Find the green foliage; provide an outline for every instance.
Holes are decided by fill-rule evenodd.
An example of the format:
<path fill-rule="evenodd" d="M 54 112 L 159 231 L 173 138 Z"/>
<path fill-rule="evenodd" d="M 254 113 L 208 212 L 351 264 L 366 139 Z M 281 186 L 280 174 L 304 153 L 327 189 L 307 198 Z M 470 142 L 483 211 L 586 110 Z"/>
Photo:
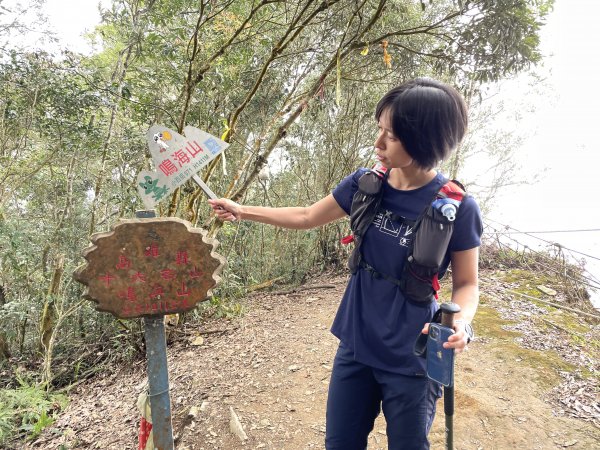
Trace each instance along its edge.
<path fill-rule="evenodd" d="M 64 395 L 56 394 L 49 394 L 43 387 L 30 384 L 21 378 L 17 377 L 19 386 L 13 389 L 6 389 L 0 390 L 0 445 L 7 445 L 19 436 L 24 436 L 28 439 L 33 439 L 40 434 L 42 430 L 53 423 L 57 414 L 67 406 L 67 399 Z"/>
<path fill-rule="evenodd" d="M 525 69 L 539 59 L 538 33 L 551 1 L 501 0 L 415 2 L 403 0 L 272 1 L 114 0 L 102 12 L 103 22 L 90 36 L 102 50 L 88 57 L 67 52 L 58 57 L 39 51 L 15 52 L 0 60 L 0 284 L 7 296 L 0 305 L 0 321 L 12 354 L 20 361 L 37 369 L 43 360 L 38 352 L 39 322 L 56 260 L 64 256 L 65 274 L 53 302 L 58 317 L 53 359 L 56 387 L 92 372 L 99 362 L 132 356 L 140 349 L 141 334 L 133 321 L 127 331 L 111 317 L 94 311 L 90 304 L 79 305 L 83 289 L 69 278 L 73 270 L 84 262 L 80 253 L 88 244 L 90 231 L 105 231 L 121 217 L 132 217 L 140 207 L 135 184 L 138 172 L 150 166 L 145 134 L 150 124 L 159 123 L 175 128 L 191 124 L 219 136 L 230 126 L 226 173 L 218 164 L 202 173 L 216 194 L 234 196 L 245 203 L 277 206 L 308 205 L 329 194 L 338 182 L 358 167 L 371 165 L 375 104 L 382 94 L 400 81 L 417 75 L 444 78 L 474 96 L 482 84 Z M 219 231 L 220 252 L 229 258 L 223 281 L 206 307 L 223 316 L 241 313 L 237 300 L 251 285 L 278 278 L 283 283 L 299 283 L 324 268 L 344 265 L 348 251 L 338 241 L 349 231 L 346 221 L 309 231 L 284 230 L 253 223 L 228 224 Z M 159 215 L 175 215 L 209 228 L 212 224 L 208 207 L 197 187 L 188 182 L 171 202 L 159 205 Z M 265 164 L 270 170 L 269 177 L 257 177 Z M 76 355 L 71 350 L 73 343 L 83 350 Z"/>
<path fill-rule="evenodd" d="M 244 309 L 241 303 L 230 300 L 232 299 L 227 300 L 215 295 L 210 298 L 209 306 L 204 308 L 204 316 L 209 315 L 212 317 L 217 319 L 222 318 L 231 318 L 243 316 Z M 200 313 L 202 316 L 202 311 Z"/>

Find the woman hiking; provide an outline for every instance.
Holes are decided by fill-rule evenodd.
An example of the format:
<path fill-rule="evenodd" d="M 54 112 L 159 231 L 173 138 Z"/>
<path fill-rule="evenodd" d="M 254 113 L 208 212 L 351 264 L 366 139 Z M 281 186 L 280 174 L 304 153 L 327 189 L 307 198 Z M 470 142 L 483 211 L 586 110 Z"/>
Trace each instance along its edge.
<path fill-rule="evenodd" d="M 325 448 L 329 450 L 364 450 L 377 415 L 383 410 L 387 426 L 388 448 L 394 450 L 429 449 L 427 436 L 434 418 L 436 402 L 441 395 L 441 387 L 425 375 L 425 359 L 413 355 L 413 344 L 420 333 L 427 333 L 428 326 L 439 306 L 436 301 L 415 301 L 407 296 L 396 280 L 400 279 L 411 248 L 414 222 L 430 204 L 447 181 L 435 168 L 442 160 L 446 159 L 461 141 L 467 129 L 467 112 L 464 100 L 454 88 L 433 79 L 419 78 L 405 83 L 391 90 L 379 101 L 375 112 L 378 134 L 374 146 L 376 158 L 386 173 L 381 184 L 381 201 L 374 219 L 362 237 L 360 252 L 361 263 L 351 276 L 330 331 L 341 341 L 333 364 L 327 403 Z M 460 204 L 447 250 L 441 249 L 444 258 L 439 271 L 440 278 L 451 263 L 452 301 L 461 307 L 454 324 L 455 332 L 443 346 L 462 352 L 470 339 L 470 325 L 478 304 L 478 251 L 482 227 L 479 208 L 473 198 L 465 196 Z M 307 207 L 289 207 L 275 208 L 240 205 L 228 199 L 208 200 L 218 218 L 225 221 L 248 220 L 294 229 L 307 229 L 318 227 L 349 215 L 362 176 L 370 170 L 362 168 L 344 178 L 330 195 Z"/>

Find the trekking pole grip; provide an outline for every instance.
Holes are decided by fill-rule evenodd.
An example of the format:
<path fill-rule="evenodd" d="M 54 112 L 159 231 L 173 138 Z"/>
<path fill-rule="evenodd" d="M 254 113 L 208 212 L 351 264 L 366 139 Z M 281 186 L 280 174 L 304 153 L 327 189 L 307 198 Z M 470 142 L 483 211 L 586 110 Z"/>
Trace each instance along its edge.
<path fill-rule="evenodd" d="M 441 304 L 440 308 L 442 312 L 441 319 L 441 325 L 449 328 L 453 328 L 454 318 L 454 314 L 460 312 L 460 306 L 455 303 L 449 302 Z"/>

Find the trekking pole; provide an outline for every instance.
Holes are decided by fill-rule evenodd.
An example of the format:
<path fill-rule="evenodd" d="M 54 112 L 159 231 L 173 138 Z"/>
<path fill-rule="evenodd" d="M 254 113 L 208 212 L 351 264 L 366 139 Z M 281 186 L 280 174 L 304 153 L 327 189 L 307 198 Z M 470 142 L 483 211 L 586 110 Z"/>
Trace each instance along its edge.
<path fill-rule="evenodd" d="M 445 423 L 446 445 L 446 450 L 453 450 L 453 426 L 454 404 L 454 381 L 453 379 L 449 386 L 444 386 L 444 401 Z M 441 321 L 442 325 L 449 328 L 453 328 L 454 318 L 454 314 L 460 312 L 460 307 L 455 303 L 443 303 L 440 308 L 442 312 Z"/>

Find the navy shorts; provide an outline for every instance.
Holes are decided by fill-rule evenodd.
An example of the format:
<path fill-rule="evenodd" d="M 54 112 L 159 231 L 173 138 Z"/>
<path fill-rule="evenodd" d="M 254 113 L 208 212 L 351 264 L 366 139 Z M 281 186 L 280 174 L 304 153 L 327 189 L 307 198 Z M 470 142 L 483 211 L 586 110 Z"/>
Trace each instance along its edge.
<path fill-rule="evenodd" d="M 427 438 L 435 413 L 436 402 L 441 395 L 441 386 L 424 376 L 406 376 L 370 367 L 355 361 L 352 350 L 340 344 L 333 365 L 327 404 L 325 446 L 327 450 L 364 450 L 367 446 L 367 439 L 374 426 L 374 421 L 382 409 L 387 422 L 388 450 L 418 450 L 429 449 L 429 442 Z"/>

